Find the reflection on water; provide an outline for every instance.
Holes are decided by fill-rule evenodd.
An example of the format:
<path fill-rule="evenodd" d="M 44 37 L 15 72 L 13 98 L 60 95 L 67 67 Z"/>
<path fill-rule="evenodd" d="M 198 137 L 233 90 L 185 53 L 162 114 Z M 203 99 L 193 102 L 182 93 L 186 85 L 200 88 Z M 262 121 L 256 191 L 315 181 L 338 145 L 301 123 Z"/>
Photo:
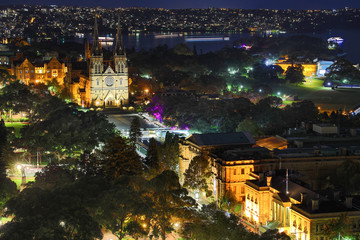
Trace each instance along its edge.
<path fill-rule="evenodd" d="M 243 33 L 181 33 L 174 34 L 168 33 L 161 33 L 163 37 L 157 37 L 160 33 L 145 33 L 139 32 L 131 34 L 125 34 L 123 37 L 125 47 L 131 49 L 133 48 L 138 51 L 143 49 L 148 50 L 152 48 L 155 48 L 160 45 L 166 45 L 171 48 L 180 43 L 184 43 L 188 45 L 191 50 L 196 47 L 198 54 L 219 50 L 224 47 L 232 47 L 234 41 L 243 38 L 249 38 L 255 36 L 267 36 L 272 37 L 280 35 L 284 36 L 305 35 L 319 37 L 326 41 L 331 37 L 340 37 L 344 39 L 344 41 L 341 47 L 347 54 L 347 59 L 354 63 L 360 63 L 360 47 L 358 43 L 360 38 L 360 31 L 356 30 L 343 30 L 333 30 L 326 33 L 306 34 L 286 33 L 282 33 L 278 31 L 265 32 L 261 33 L 257 32 Z M 229 37 L 228 41 L 221 40 L 217 41 L 201 41 L 187 42 L 186 40 L 189 36 L 198 37 L 211 37 L 218 38 Z M 82 44 L 83 40 L 77 39 L 76 41 Z"/>
<path fill-rule="evenodd" d="M 250 33 L 200 33 L 190 33 L 176 34 L 176 36 L 157 38 L 155 33 L 140 33 L 124 35 L 124 43 L 127 48 L 134 48 L 138 51 L 142 49 L 148 50 L 157 46 L 166 44 L 170 48 L 171 48 L 180 43 L 185 43 L 192 49 L 196 46 L 198 53 L 204 53 L 218 50 L 224 47 L 232 47 L 234 41 L 240 38 L 248 38 L 254 36 L 268 35 L 275 36 L 280 34 L 283 36 L 290 36 L 299 35 L 301 34 L 289 33 L 270 32 L 261 34 L 259 33 L 252 32 Z M 342 47 L 347 54 L 347 58 L 354 63 L 360 63 L 360 47 L 358 43 L 360 36 L 360 31 L 354 30 L 333 30 L 328 33 L 304 34 L 310 36 L 319 37 L 326 41 L 330 37 L 342 37 L 344 40 Z M 186 42 L 185 39 L 190 36 L 197 36 L 220 37 L 229 37 L 229 41 L 206 41 Z"/>

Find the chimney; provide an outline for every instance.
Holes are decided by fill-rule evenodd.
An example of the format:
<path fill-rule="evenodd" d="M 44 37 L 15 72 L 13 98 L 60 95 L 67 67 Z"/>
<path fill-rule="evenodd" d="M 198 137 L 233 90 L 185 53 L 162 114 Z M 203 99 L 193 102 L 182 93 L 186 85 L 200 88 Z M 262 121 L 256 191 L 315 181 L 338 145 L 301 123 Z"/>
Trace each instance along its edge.
<path fill-rule="evenodd" d="M 264 173 L 259 173 L 259 181 L 262 181 L 264 178 Z"/>
<path fill-rule="evenodd" d="M 301 204 L 304 204 L 305 206 L 307 198 L 307 193 L 300 193 L 301 200 Z"/>
<path fill-rule="evenodd" d="M 271 176 L 267 176 L 266 178 L 267 182 L 267 186 L 270 187 L 272 178 Z"/>
<path fill-rule="evenodd" d="M 347 196 L 345 200 L 345 204 L 346 208 L 351 209 L 352 209 L 352 202 L 353 198 L 351 196 Z"/>
<path fill-rule="evenodd" d="M 316 211 L 319 210 L 319 199 L 312 199 L 312 211 Z"/>

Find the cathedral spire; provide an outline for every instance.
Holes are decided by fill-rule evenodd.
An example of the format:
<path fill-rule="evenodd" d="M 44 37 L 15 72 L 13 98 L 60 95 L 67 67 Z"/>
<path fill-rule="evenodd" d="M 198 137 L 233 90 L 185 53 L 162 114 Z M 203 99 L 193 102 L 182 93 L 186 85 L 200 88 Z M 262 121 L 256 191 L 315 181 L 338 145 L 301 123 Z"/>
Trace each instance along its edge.
<path fill-rule="evenodd" d="M 114 55 L 124 55 L 124 49 L 122 35 L 120 20 L 120 17 L 118 17 L 118 23 L 117 28 L 116 41 L 114 51 Z"/>
<path fill-rule="evenodd" d="M 100 47 L 99 37 L 97 21 L 97 17 L 95 17 L 94 31 L 93 38 L 93 43 L 91 51 L 91 55 L 99 56 L 102 55 L 101 46 Z"/>

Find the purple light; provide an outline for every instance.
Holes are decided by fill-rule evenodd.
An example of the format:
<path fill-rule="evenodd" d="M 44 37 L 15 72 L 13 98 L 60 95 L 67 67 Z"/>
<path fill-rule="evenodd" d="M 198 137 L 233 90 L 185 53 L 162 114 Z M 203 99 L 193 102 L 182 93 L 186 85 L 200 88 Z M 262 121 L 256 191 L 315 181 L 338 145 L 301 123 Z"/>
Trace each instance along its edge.
<path fill-rule="evenodd" d="M 163 107 L 158 101 L 158 97 L 157 99 L 156 97 L 152 99 L 152 103 L 147 110 L 149 113 L 153 114 L 153 115 L 158 121 L 162 122 L 163 108 Z"/>
<path fill-rule="evenodd" d="M 189 126 L 185 124 L 183 125 L 182 126 L 181 124 L 180 129 L 185 130 L 189 130 Z"/>
<path fill-rule="evenodd" d="M 176 127 L 174 126 L 170 128 L 172 129 L 170 130 L 176 130 Z"/>

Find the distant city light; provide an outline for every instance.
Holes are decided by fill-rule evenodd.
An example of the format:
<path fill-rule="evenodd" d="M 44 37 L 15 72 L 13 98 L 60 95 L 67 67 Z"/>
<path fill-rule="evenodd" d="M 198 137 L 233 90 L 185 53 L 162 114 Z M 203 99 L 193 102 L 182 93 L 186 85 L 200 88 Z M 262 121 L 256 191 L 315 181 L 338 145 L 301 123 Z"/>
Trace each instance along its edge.
<path fill-rule="evenodd" d="M 268 66 L 274 65 L 276 62 L 276 60 L 272 59 L 266 59 L 265 61 L 265 65 Z"/>
<path fill-rule="evenodd" d="M 231 75 L 233 75 L 239 72 L 239 71 L 238 67 L 237 69 L 233 68 L 228 68 L 228 73 Z"/>

